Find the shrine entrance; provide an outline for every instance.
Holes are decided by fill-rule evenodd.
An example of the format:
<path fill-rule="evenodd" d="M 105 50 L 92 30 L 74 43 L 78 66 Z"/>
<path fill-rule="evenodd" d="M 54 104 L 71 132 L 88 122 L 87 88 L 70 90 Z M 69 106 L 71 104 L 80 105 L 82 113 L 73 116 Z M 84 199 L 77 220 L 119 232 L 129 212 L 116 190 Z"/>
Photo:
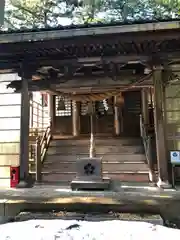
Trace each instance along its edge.
<path fill-rule="evenodd" d="M 122 105 L 117 107 L 118 112 L 116 113 L 115 109 L 114 100 L 113 98 L 108 100 L 108 110 L 106 111 L 103 104 L 103 101 L 99 101 L 95 102 L 94 126 L 96 135 L 118 135 L 124 137 L 140 137 L 140 125 L 141 103 L 141 90 L 131 91 L 123 92 L 122 94 L 124 101 Z M 81 103 L 80 118 L 80 124 L 81 134 L 90 134 L 90 118 L 87 112 L 87 103 Z M 118 121 L 119 127 L 119 134 L 115 134 L 115 129 L 116 121 Z M 117 118 L 116 120 L 115 114 L 117 114 Z"/>
<path fill-rule="evenodd" d="M 114 113 L 112 101 L 110 99 L 109 103 L 107 100 L 107 105 L 108 109 L 106 111 L 103 101 L 96 101 L 93 103 L 94 107 L 94 117 L 93 115 L 94 131 L 95 135 L 107 135 L 112 136 L 114 133 Z M 91 131 L 90 126 L 90 115 L 88 114 L 88 110 L 87 103 L 81 103 L 80 116 L 80 133 L 83 135 L 89 135 Z"/>
<path fill-rule="evenodd" d="M 108 105 L 108 110 L 105 110 L 105 108 L 103 104 L 103 101 L 97 101 L 93 103 L 95 112 L 94 111 L 93 122 L 95 133 L 95 135 L 107 135 L 112 136 L 114 133 L 114 113 L 113 104 L 109 102 Z M 69 99 L 64 98 L 65 108 L 64 110 L 59 110 L 58 107 L 59 96 L 55 96 L 55 115 L 54 128 L 54 132 L 58 133 L 61 135 L 72 135 L 73 133 L 73 103 L 74 102 Z M 88 102 L 76 102 L 76 106 L 74 107 L 78 107 L 77 114 L 79 115 L 78 120 L 79 123 L 77 124 L 79 129 L 78 131 L 80 135 L 84 135 L 86 136 L 90 134 L 91 133 L 90 122 L 90 116 L 88 113 Z"/>
<path fill-rule="evenodd" d="M 123 105 L 115 105 L 114 97 L 112 97 L 107 100 L 95 101 L 93 102 L 94 110 L 93 122 L 95 135 L 104 136 L 110 136 L 135 137 L 140 137 L 140 125 L 141 103 L 141 93 L 140 89 L 135 91 L 128 91 L 122 93 L 123 101 Z M 69 99 L 64 99 L 65 106 L 65 110 L 58 110 L 58 105 L 59 97 L 55 95 L 55 114 L 54 131 L 62 135 L 73 135 L 73 102 Z M 78 107 L 77 113 L 79 117 L 78 118 L 78 131 L 80 135 L 89 136 L 90 132 L 90 116 L 88 113 L 88 102 L 76 102 L 76 107 Z M 118 123 L 118 130 L 116 129 Z"/>
<path fill-rule="evenodd" d="M 122 135 L 126 137 L 140 137 L 140 123 L 141 105 L 141 91 L 128 91 L 123 93 L 124 101 L 124 103 L 121 115 L 122 115 L 121 121 L 123 121 L 122 124 Z"/>

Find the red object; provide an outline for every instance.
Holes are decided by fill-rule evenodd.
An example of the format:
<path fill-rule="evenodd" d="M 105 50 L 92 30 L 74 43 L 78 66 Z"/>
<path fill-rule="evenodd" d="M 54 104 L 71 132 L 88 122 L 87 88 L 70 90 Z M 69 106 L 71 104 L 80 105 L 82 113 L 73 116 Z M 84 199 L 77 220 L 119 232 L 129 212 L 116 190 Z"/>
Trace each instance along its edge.
<path fill-rule="evenodd" d="M 19 182 L 19 167 L 12 167 L 11 165 L 10 170 L 10 178 L 11 176 L 10 182 L 10 186 L 11 188 L 15 188 Z"/>

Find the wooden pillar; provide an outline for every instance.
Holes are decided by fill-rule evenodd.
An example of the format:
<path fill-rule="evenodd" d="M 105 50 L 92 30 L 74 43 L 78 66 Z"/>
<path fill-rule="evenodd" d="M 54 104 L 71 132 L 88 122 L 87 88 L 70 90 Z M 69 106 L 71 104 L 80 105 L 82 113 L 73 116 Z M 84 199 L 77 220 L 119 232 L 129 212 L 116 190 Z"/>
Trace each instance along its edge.
<path fill-rule="evenodd" d="M 5 4 L 5 0 L 1 0 L 0 3 L 0 27 L 4 25 L 4 18 Z"/>
<path fill-rule="evenodd" d="M 78 137 L 80 134 L 80 102 L 72 101 L 72 129 L 73 135 L 74 137 Z"/>
<path fill-rule="evenodd" d="M 48 109 L 50 120 L 52 131 L 53 131 L 55 123 L 55 96 L 51 94 L 48 94 Z"/>
<path fill-rule="evenodd" d="M 28 187 L 29 183 L 28 180 L 29 182 L 29 125 L 30 101 L 28 89 L 28 79 L 30 79 L 30 75 L 25 73 L 23 73 L 22 76 L 22 81 L 21 100 L 21 112 L 20 131 L 20 181 L 18 185 L 19 189 L 20 188 Z"/>
<path fill-rule="evenodd" d="M 144 124 L 148 124 L 149 122 L 148 106 L 148 95 L 147 88 L 146 90 L 145 88 L 141 90 L 142 107 L 142 115 L 144 123 Z"/>
<path fill-rule="evenodd" d="M 154 122 L 155 126 L 156 142 L 157 159 L 158 165 L 158 171 L 159 179 L 157 184 L 159 187 L 168 188 L 170 187 L 169 183 L 168 172 L 168 161 L 166 149 L 165 119 L 163 109 L 164 111 L 164 99 L 165 89 L 163 83 L 163 74 L 162 70 L 163 70 L 161 66 L 158 66 L 153 69 L 154 94 Z"/>
<path fill-rule="evenodd" d="M 117 98 L 115 95 L 114 100 L 114 123 L 115 135 L 118 136 L 119 136 L 121 131 L 120 122 L 120 118 L 119 120 L 120 113 L 119 108 L 116 104 L 117 102 Z"/>

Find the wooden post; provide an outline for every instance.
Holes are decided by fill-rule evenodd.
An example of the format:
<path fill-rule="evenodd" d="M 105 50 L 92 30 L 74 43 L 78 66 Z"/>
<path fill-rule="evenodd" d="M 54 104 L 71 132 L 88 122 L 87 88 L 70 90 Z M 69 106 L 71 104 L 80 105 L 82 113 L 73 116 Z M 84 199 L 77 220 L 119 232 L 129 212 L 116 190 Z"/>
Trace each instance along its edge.
<path fill-rule="evenodd" d="M 142 115 L 144 124 L 147 125 L 149 123 L 148 104 L 148 94 L 147 89 L 142 89 L 141 91 L 142 107 Z"/>
<path fill-rule="evenodd" d="M 148 157 L 149 173 L 149 178 L 150 182 L 154 184 L 156 181 L 156 176 L 154 170 L 153 160 L 152 151 L 153 148 L 152 143 L 152 136 L 148 136 L 147 143 L 147 153 Z"/>
<path fill-rule="evenodd" d="M 55 124 L 55 96 L 51 94 L 48 94 L 48 109 L 50 120 L 50 122 L 52 130 L 52 132 Z"/>
<path fill-rule="evenodd" d="M 73 135 L 74 137 L 78 137 L 80 134 L 80 102 L 72 101 L 72 127 Z"/>
<path fill-rule="evenodd" d="M 20 181 L 17 187 L 22 188 L 24 188 L 28 186 L 29 185 L 28 180 L 29 182 L 29 124 L 30 102 L 28 88 L 28 78 L 30 78 L 30 74 L 26 75 L 27 74 L 23 72 L 22 77 L 22 81 L 21 102 L 21 114 L 20 133 Z"/>
<path fill-rule="evenodd" d="M 4 16 L 5 4 L 5 0 L 1 0 L 0 3 L 0 29 L 4 24 Z"/>
<path fill-rule="evenodd" d="M 118 136 L 119 136 L 121 131 L 120 122 L 119 116 L 120 114 L 119 108 L 116 104 L 117 102 L 117 98 L 115 95 L 114 100 L 114 123 L 115 135 Z"/>
<path fill-rule="evenodd" d="M 162 67 L 158 66 L 153 69 L 154 94 L 154 121 L 155 125 L 156 143 L 157 158 L 159 179 L 157 185 L 160 187 L 167 188 L 172 187 L 169 185 L 168 170 L 168 161 L 166 149 L 165 127 L 165 120 L 163 111 L 164 109 L 164 99 L 165 89 L 163 84 Z"/>
<path fill-rule="evenodd" d="M 40 137 L 37 137 L 36 142 L 36 159 L 35 157 L 36 163 L 36 182 L 39 183 L 40 183 L 42 179 L 41 176 L 42 176 L 41 171 L 41 154 Z"/>

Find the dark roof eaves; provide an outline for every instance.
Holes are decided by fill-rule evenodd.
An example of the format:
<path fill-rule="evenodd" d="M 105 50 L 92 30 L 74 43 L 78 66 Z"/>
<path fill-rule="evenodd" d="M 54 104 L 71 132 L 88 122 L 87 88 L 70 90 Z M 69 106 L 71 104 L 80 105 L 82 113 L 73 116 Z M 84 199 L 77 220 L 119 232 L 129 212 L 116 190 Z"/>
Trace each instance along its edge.
<path fill-rule="evenodd" d="M 180 18 L 175 18 L 177 19 L 169 19 L 159 20 L 161 19 L 153 20 L 140 20 L 136 21 L 120 22 L 102 23 L 89 24 L 73 25 L 74 24 L 65 26 L 59 25 L 58 27 L 54 27 L 35 29 L 27 29 L 13 30 L 9 29 L 5 31 L 0 31 L 0 34 L 6 34 L 23 33 L 40 32 L 62 30 L 80 29 L 85 29 L 97 27 L 97 28 L 102 27 L 121 26 L 128 25 L 141 24 L 154 23 L 163 22 L 167 22 L 171 21 L 172 22 L 176 21 L 180 21 Z"/>

